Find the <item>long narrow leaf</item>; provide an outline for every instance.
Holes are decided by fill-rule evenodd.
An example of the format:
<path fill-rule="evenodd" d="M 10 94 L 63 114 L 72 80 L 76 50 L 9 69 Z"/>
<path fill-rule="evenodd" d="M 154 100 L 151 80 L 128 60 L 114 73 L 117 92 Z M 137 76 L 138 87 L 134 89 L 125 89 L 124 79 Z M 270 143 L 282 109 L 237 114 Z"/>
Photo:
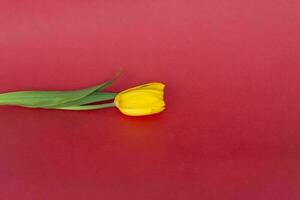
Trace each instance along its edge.
<path fill-rule="evenodd" d="M 61 104 L 55 106 L 49 108 L 57 108 L 66 107 L 75 106 L 79 106 L 92 103 L 114 99 L 116 95 L 116 93 L 96 92 L 93 93 L 80 99 L 73 101 Z"/>
<path fill-rule="evenodd" d="M 36 108 L 39 107 L 43 108 L 46 107 L 50 107 L 78 100 L 91 94 L 96 91 L 101 91 L 110 85 L 118 78 L 119 74 L 117 74 L 114 78 L 99 85 L 79 90 L 59 91 L 21 91 L 5 93 L 0 95 L 0 105 L 12 105 L 28 107 Z"/>

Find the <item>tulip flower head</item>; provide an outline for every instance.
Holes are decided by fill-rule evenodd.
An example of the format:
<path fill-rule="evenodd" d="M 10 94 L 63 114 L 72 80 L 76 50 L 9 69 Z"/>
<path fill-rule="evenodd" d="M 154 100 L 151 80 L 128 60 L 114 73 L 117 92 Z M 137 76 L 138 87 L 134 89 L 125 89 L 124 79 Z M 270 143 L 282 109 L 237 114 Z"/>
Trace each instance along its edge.
<path fill-rule="evenodd" d="M 165 85 L 161 83 L 150 83 L 131 88 L 121 92 L 115 97 L 114 102 L 116 107 L 124 114 L 130 116 L 137 116 L 150 115 L 155 114 L 161 112 L 165 109 L 165 104 L 163 96 L 164 96 L 164 89 Z"/>

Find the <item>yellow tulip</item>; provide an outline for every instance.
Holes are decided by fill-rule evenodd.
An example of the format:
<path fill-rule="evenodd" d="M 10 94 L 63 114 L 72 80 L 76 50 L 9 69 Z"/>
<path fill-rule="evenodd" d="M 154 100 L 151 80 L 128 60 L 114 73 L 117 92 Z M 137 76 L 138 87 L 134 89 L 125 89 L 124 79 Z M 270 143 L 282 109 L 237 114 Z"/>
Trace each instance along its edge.
<path fill-rule="evenodd" d="M 138 116 L 149 115 L 161 112 L 165 109 L 165 103 L 163 98 L 164 94 L 164 89 L 165 85 L 161 83 L 150 83 L 131 88 L 121 92 L 115 97 L 114 102 L 115 106 L 124 114 L 130 116 Z"/>

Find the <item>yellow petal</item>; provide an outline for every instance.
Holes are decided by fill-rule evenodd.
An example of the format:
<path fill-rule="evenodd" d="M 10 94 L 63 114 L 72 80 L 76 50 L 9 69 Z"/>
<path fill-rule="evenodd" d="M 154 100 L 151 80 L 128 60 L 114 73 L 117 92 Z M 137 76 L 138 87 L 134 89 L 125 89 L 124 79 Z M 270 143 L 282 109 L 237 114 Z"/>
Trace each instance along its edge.
<path fill-rule="evenodd" d="M 164 107 L 152 107 L 152 108 L 136 109 L 126 109 L 124 108 L 119 110 L 124 114 L 130 116 L 141 116 L 155 114 L 161 112 L 166 108 Z"/>
<path fill-rule="evenodd" d="M 138 86 L 131 88 L 128 89 L 121 92 L 121 93 L 125 93 L 130 91 L 138 89 L 143 89 L 141 88 L 146 89 L 160 90 L 162 91 L 164 89 L 165 85 L 161 83 L 153 82 L 154 83 L 149 83 Z"/>

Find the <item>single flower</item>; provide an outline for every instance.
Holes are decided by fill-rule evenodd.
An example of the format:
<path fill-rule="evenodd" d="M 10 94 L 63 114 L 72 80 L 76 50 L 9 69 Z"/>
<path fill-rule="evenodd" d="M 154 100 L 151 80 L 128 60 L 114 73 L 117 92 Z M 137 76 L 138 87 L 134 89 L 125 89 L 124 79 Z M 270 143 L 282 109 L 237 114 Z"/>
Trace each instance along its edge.
<path fill-rule="evenodd" d="M 164 94 L 164 89 L 165 85 L 161 83 L 149 83 L 128 89 L 119 93 L 103 92 L 103 90 L 112 84 L 118 77 L 121 73 L 117 73 L 114 78 L 103 83 L 95 86 L 77 90 L 57 91 L 18 91 L 14 92 L 0 93 L 0 105 L 17 106 L 35 108 L 69 110 L 91 110 L 102 109 L 112 107 L 116 107 L 124 114 L 130 116 L 141 116 L 155 114 L 161 112 L 165 109 Z"/>
<path fill-rule="evenodd" d="M 165 85 L 161 83 L 150 83 L 131 88 L 121 92 L 117 94 L 114 100 L 115 106 L 124 114 L 130 116 L 141 116 L 155 114 L 161 112 L 165 109 L 164 94 L 164 89 Z"/>

